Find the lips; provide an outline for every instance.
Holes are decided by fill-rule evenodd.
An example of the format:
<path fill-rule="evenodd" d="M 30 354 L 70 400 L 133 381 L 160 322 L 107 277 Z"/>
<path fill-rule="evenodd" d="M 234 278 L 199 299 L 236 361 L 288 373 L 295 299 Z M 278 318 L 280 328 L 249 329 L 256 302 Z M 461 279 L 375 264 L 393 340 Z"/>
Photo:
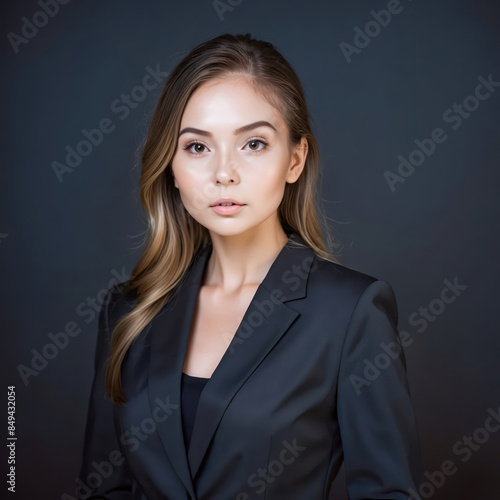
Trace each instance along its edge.
<path fill-rule="evenodd" d="M 222 199 L 217 200 L 214 204 L 210 205 L 211 207 L 218 206 L 229 206 L 238 205 L 240 206 L 245 205 L 237 200 L 230 198 L 220 198 Z M 228 204 L 230 205 L 225 205 Z"/>

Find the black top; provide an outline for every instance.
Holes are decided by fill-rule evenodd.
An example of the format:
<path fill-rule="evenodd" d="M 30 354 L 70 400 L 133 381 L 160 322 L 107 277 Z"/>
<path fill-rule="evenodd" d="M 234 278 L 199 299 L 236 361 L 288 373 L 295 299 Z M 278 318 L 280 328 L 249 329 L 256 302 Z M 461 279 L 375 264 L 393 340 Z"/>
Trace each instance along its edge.
<path fill-rule="evenodd" d="M 183 372 L 181 382 L 181 408 L 183 428 L 184 439 L 186 451 L 188 451 L 192 434 L 197 407 L 201 393 L 204 388 L 206 383 L 210 379 L 191 376 Z"/>

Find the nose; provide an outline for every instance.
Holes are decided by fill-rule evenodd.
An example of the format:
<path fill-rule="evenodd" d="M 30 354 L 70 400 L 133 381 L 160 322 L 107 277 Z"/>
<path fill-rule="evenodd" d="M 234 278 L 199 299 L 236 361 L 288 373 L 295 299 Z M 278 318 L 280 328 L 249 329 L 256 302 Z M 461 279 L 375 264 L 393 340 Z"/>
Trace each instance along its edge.
<path fill-rule="evenodd" d="M 215 171 L 215 178 L 216 182 L 224 185 L 229 184 L 235 184 L 239 183 L 239 176 L 238 172 L 237 163 L 233 156 L 228 152 L 227 152 L 220 155 L 220 158 L 216 159 L 217 165 Z"/>

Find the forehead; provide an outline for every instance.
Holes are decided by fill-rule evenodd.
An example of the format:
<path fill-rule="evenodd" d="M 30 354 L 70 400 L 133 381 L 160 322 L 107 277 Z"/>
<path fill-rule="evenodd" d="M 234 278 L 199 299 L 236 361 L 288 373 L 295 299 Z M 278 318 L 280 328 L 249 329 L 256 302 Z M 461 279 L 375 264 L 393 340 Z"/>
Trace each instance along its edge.
<path fill-rule="evenodd" d="M 211 81 L 204 84 L 195 91 L 189 99 L 184 111 L 181 122 L 181 128 L 191 126 L 198 126 L 203 125 L 207 127 L 218 128 L 230 127 L 235 129 L 245 124 L 263 120 L 273 123 L 278 130 L 283 129 L 284 123 L 280 114 L 262 95 L 255 91 L 244 77 L 232 76 Z"/>

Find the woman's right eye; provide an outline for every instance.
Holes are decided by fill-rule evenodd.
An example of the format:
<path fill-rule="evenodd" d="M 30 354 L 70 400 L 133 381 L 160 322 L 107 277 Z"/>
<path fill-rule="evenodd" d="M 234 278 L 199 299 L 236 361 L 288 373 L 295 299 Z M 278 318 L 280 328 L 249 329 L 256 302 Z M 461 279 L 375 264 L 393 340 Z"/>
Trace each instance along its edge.
<path fill-rule="evenodd" d="M 198 155 L 204 152 L 202 148 L 206 148 L 206 146 L 199 142 L 193 141 L 189 143 L 183 148 L 183 149 L 188 151 L 189 153 L 194 155 Z M 198 150 L 195 152 L 191 150 L 192 146 L 197 146 Z M 200 148 L 201 150 L 201 151 L 199 150 Z"/>

